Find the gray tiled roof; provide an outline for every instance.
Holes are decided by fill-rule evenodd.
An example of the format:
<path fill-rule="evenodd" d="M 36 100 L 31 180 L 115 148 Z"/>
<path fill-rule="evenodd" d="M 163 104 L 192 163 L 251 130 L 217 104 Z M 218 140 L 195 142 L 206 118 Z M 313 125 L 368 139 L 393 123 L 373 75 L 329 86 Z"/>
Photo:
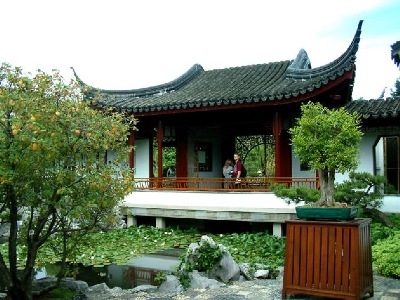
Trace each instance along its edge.
<path fill-rule="evenodd" d="M 399 117 L 400 113 L 400 96 L 395 98 L 378 99 L 366 100 L 354 100 L 346 104 L 345 109 L 349 112 L 358 112 L 362 119 L 395 118 Z"/>
<path fill-rule="evenodd" d="M 75 73 L 76 79 L 86 86 L 86 94 L 89 99 L 96 93 L 101 95 L 100 100 L 91 104 L 100 107 L 106 107 L 131 113 L 151 113 L 166 112 L 174 110 L 199 109 L 242 104 L 248 104 L 271 101 L 278 102 L 284 100 L 295 100 L 300 97 L 318 93 L 320 88 L 336 81 L 340 82 L 341 77 L 354 70 L 354 65 L 360 40 L 362 21 L 360 21 L 354 37 L 348 49 L 337 59 L 332 62 L 317 68 L 312 68 L 307 53 L 302 48 L 295 60 L 291 60 L 205 71 L 200 65 L 195 65 L 183 75 L 172 82 L 148 88 L 129 90 L 104 90 L 91 87 L 82 82 Z M 354 78 L 353 73 L 350 78 Z"/>

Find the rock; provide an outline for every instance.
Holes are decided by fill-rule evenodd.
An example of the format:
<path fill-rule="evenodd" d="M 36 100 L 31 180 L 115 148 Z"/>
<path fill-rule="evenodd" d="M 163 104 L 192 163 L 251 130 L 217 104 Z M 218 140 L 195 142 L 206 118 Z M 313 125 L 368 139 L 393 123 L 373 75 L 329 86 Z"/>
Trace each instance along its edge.
<path fill-rule="evenodd" d="M 248 263 L 241 263 L 243 264 L 239 264 L 239 267 L 241 275 L 247 280 L 251 280 L 253 279 L 251 273 L 250 268 L 250 264 Z"/>
<path fill-rule="evenodd" d="M 269 277 L 270 271 L 268 270 L 256 270 L 254 274 L 254 277 L 258 279 L 267 279 Z"/>
<path fill-rule="evenodd" d="M 123 289 L 119 287 L 115 287 L 111 289 L 104 283 L 102 283 L 89 287 L 85 294 L 87 298 L 87 300 L 98 300 L 119 299 L 132 299 L 132 294 L 136 293 L 133 289 L 127 290 L 123 290 Z"/>
<path fill-rule="evenodd" d="M 223 282 L 236 281 L 239 279 L 240 273 L 240 269 L 238 265 L 234 260 L 230 253 L 229 252 L 225 252 L 222 257 L 214 273 L 214 276 L 218 279 L 222 280 Z"/>
<path fill-rule="evenodd" d="M 215 288 L 225 286 L 225 284 L 218 281 L 214 279 L 210 279 L 205 276 L 203 276 L 204 274 L 197 272 L 199 271 L 194 271 L 189 274 L 190 282 L 190 286 L 188 287 L 195 289 L 202 289 Z"/>
<path fill-rule="evenodd" d="M 158 291 L 161 292 L 180 292 L 184 289 L 179 280 L 176 276 L 172 275 L 167 275 L 166 278 L 166 280 L 162 282 L 158 288 Z"/>
<path fill-rule="evenodd" d="M 105 293 L 109 291 L 110 290 L 106 283 L 101 283 L 89 287 L 86 293 L 86 294 L 101 293 Z"/>
<path fill-rule="evenodd" d="M 133 290 L 136 292 L 152 292 L 157 291 L 157 286 L 151 285 L 142 285 L 135 287 Z"/>
<path fill-rule="evenodd" d="M 52 276 L 48 277 L 46 277 L 38 279 L 33 281 L 32 286 L 32 294 L 35 295 L 40 295 L 45 293 L 49 291 L 55 287 L 56 286 L 57 278 Z"/>
<path fill-rule="evenodd" d="M 64 287 L 71 290 L 75 291 L 78 293 L 85 293 L 88 288 L 89 288 L 88 284 L 84 281 L 78 280 L 73 279 L 75 278 L 64 278 L 61 280 L 60 287 Z"/>

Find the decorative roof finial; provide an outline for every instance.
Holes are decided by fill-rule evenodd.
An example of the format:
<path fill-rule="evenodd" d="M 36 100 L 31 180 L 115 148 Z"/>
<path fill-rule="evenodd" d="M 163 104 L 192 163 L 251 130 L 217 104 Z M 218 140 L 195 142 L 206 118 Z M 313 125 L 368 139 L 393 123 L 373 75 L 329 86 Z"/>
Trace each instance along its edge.
<path fill-rule="evenodd" d="M 386 91 L 387 87 L 384 87 L 384 88 L 381 94 L 378 98 L 379 99 L 384 99 L 384 95 Z"/>

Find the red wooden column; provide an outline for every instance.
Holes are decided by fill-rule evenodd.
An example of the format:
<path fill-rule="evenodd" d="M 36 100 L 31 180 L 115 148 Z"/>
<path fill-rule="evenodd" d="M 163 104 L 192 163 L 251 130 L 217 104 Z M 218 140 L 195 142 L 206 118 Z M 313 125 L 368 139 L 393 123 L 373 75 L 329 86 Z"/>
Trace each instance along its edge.
<path fill-rule="evenodd" d="M 281 159 L 282 157 L 281 164 L 281 176 L 286 177 L 292 177 L 292 154 L 290 142 L 290 137 L 289 133 L 285 130 L 284 129 L 281 133 Z"/>
<path fill-rule="evenodd" d="M 175 131 L 176 133 L 176 176 L 179 177 L 187 177 L 188 173 L 187 152 L 187 132 L 185 127 L 181 126 L 177 126 Z"/>
<path fill-rule="evenodd" d="M 282 127 L 282 121 L 280 116 L 278 112 L 276 112 L 273 118 L 273 131 L 275 143 L 275 177 L 282 177 L 281 170 L 282 163 L 281 150 L 281 139 L 280 139 Z"/>
<path fill-rule="evenodd" d="M 158 123 L 157 131 L 157 135 L 158 153 L 158 178 L 161 179 L 162 179 L 163 175 L 163 149 L 162 151 L 163 143 L 163 139 L 164 135 L 163 124 L 161 120 Z"/>
<path fill-rule="evenodd" d="M 273 131 L 275 143 L 275 177 L 292 177 L 291 151 L 290 142 L 290 137 L 288 133 L 284 131 L 282 123 L 282 118 L 278 112 L 276 112 L 273 118 Z"/>
<path fill-rule="evenodd" d="M 154 162 L 153 158 L 154 140 L 153 131 L 152 131 L 148 138 L 149 140 L 149 150 L 148 148 L 149 154 L 149 176 L 150 178 L 154 178 L 156 174 L 154 174 Z"/>

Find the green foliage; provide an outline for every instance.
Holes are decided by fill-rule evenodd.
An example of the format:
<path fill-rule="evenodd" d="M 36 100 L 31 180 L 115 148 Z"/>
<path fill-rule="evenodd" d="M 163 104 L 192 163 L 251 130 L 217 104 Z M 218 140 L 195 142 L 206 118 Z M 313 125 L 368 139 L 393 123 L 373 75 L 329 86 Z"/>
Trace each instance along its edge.
<path fill-rule="evenodd" d="M 186 249 L 192 243 L 196 243 L 200 240 L 202 235 L 195 230 L 183 230 L 171 228 L 160 229 L 155 227 L 142 225 L 138 227 L 133 226 L 126 229 L 115 229 L 105 232 L 94 232 L 87 235 L 84 242 L 77 247 L 77 251 L 75 256 L 68 257 L 68 261 L 86 266 L 93 265 L 125 264 L 130 259 L 146 253 L 152 253 L 167 249 L 175 248 Z M 271 269 L 275 269 L 283 265 L 285 253 L 285 238 L 281 238 L 270 235 L 267 231 L 258 233 L 206 234 L 218 244 L 223 245 L 231 254 L 234 260 L 238 263 L 249 263 L 253 265 L 257 263 L 270 266 Z M 39 253 L 38 266 L 43 266 L 49 264 L 53 264 L 60 261 L 60 257 L 54 252 L 52 248 L 46 244 L 41 249 Z M 198 263 L 206 269 L 212 264 L 211 259 L 206 259 L 206 262 Z M 7 248 L 7 244 L 0 245 L 5 251 Z M 218 258 L 218 250 L 216 254 Z"/>
<path fill-rule="evenodd" d="M 294 148 L 294 153 L 300 158 L 301 162 L 317 170 L 320 169 L 335 170 L 341 173 L 352 170 L 358 166 L 359 144 L 361 141 L 362 133 L 360 130 L 359 119 L 358 115 L 349 113 L 342 108 L 330 110 L 319 103 L 314 103 L 310 102 L 302 106 L 302 117 L 297 119 L 297 124 L 289 130 L 292 137 L 292 141 Z"/>
<path fill-rule="evenodd" d="M 200 272 L 211 272 L 216 266 L 222 257 L 226 250 L 222 245 L 217 245 L 211 237 L 207 236 L 202 236 L 199 243 L 192 243 L 188 248 L 185 255 L 181 256 L 180 263 L 178 269 L 178 275 L 181 283 L 186 289 L 190 283 L 188 274 L 192 271 L 196 270 Z"/>
<path fill-rule="evenodd" d="M 338 109 L 329 109 L 318 103 L 309 102 L 301 107 L 301 117 L 297 119 L 296 125 L 289 130 L 295 154 L 300 158 L 300 162 L 306 164 L 319 172 L 321 190 L 320 199 L 317 204 L 321 205 L 334 206 L 334 194 L 333 196 L 335 173 L 338 172 L 343 173 L 353 170 L 358 166 L 359 150 L 359 146 L 362 136 L 359 117 L 357 114 L 350 114 L 342 107 Z"/>
<path fill-rule="evenodd" d="M 371 232 L 371 241 L 372 245 L 374 245 L 379 241 L 384 240 L 389 237 L 394 235 L 395 231 L 400 231 L 400 214 L 386 214 L 387 216 L 393 224 L 392 228 L 386 225 L 382 222 L 382 219 L 377 216 L 372 215 Z"/>
<path fill-rule="evenodd" d="M 7 64 L 2 64 L 0 68 L 0 191 L 2 198 L 0 209 L 1 216 L 10 222 L 9 253 L 0 251 L 0 273 L 8 276 L 0 276 L 0 282 L 4 286 L 17 290 L 19 284 L 27 286 L 31 277 L 27 275 L 34 266 L 38 249 L 53 235 L 68 239 L 80 230 L 86 231 L 101 224 L 108 224 L 117 222 L 113 209 L 132 189 L 131 172 L 126 163 L 130 149 L 125 142 L 130 131 L 135 129 L 136 119 L 120 114 L 92 109 L 82 98 L 80 87 L 76 82 L 66 83 L 56 70 L 52 75 L 39 71 L 34 75 L 23 73 L 21 68 L 14 68 Z M 20 278 L 26 280 L 21 283 L 17 280 L 17 266 L 24 266 Z M 113 159 L 110 163 L 105 152 L 113 149 Z M 24 248 L 23 258 L 16 256 L 22 244 Z M 16 226 L 19 220 L 23 221 L 21 226 Z M 63 252 L 70 251 L 64 247 Z"/>
<path fill-rule="evenodd" d="M 55 288 L 49 292 L 42 295 L 43 296 L 35 297 L 35 299 L 58 300 L 69 300 L 74 298 L 75 292 L 75 291 L 69 289 L 63 288 Z"/>
<path fill-rule="evenodd" d="M 393 97 L 400 96 L 400 78 L 398 78 L 395 83 L 394 88 L 395 89 L 391 89 L 391 97 Z"/>
<path fill-rule="evenodd" d="M 371 226 L 371 244 L 374 245 L 378 243 L 378 242 L 386 239 L 393 235 L 393 229 L 379 222 L 375 222 L 373 226 Z"/>
<path fill-rule="evenodd" d="M 400 278 L 400 256 L 398 255 L 400 252 L 400 230 L 398 230 L 393 232 L 393 234 L 383 240 L 379 240 L 372 248 L 373 265 L 378 272 L 384 276 L 396 278 Z"/>
<path fill-rule="evenodd" d="M 73 253 L 67 257 L 68 261 L 85 265 L 83 266 L 95 265 L 99 266 L 113 264 L 125 264 L 130 258 L 137 257 L 146 253 L 150 253 L 165 249 L 176 248 L 186 248 L 194 239 L 198 239 L 201 235 L 196 231 L 192 230 L 186 231 L 176 230 L 171 228 L 159 229 L 155 227 L 143 225 L 138 227 L 132 226 L 126 229 L 115 229 L 104 232 L 103 231 L 87 234 Z M 49 262 L 53 263 L 60 261 L 60 255 L 52 249 L 53 247 L 46 243 L 39 253 L 37 264 L 41 266 L 45 265 Z M 51 243 L 56 244 L 57 238 Z"/>
<path fill-rule="evenodd" d="M 396 278 L 400 278 L 400 259 L 398 255 L 400 248 L 400 214 L 387 214 L 388 218 L 393 222 L 393 227 L 389 227 L 382 224 L 380 219 L 373 220 L 371 227 L 371 235 L 372 251 L 373 265 L 376 271 L 384 276 Z"/>
<path fill-rule="evenodd" d="M 163 166 L 162 173 L 163 171 L 163 176 L 167 176 L 167 171 L 169 167 L 174 166 L 176 167 L 176 147 L 170 147 L 164 146 L 162 150 L 163 158 L 162 157 Z M 157 178 L 158 174 L 158 169 L 157 171 L 158 163 L 158 145 L 156 141 L 155 141 L 153 145 L 153 160 L 155 164 L 155 174 L 154 174 Z"/>
<path fill-rule="evenodd" d="M 337 202 L 346 203 L 352 206 L 357 206 L 363 208 L 367 207 L 379 209 L 382 204 L 383 193 L 380 189 L 388 182 L 385 176 L 372 175 L 366 172 L 350 172 L 349 179 L 335 185 L 334 196 Z M 320 191 L 316 189 L 302 186 L 298 187 L 288 187 L 284 184 L 271 184 L 271 190 L 279 197 L 285 200 L 289 203 L 293 202 L 298 203 L 302 202 L 309 203 L 314 203 L 319 199 Z"/>
<path fill-rule="evenodd" d="M 236 136 L 235 147 L 236 151 L 241 155 L 242 162 L 244 163 L 248 172 L 248 176 L 252 177 L 263 176 L 268 176 L 273 177 L 275 173 L 275 149 L 274 140 L 273 136 L 267 135 L 255 135 L 251 136 Z"/>
<path fill-rule="evenodd" d="M 294 202 L 295 203 L 305 202 L 308 203 L 317 202 L 320 197 L 320 191 L 314 188 L 309 188 L 305 186 L 293 186 L 289 187 L 285 184 L 272 184 L 270 188 L 274 193 L 277 196 L 283 199 L 288 203 Z"/>
<path fill-rule="evenodd" d="M 149 226 L 139 226 L 126 229 L 116 229 L 105 232 L 94 232 L 88 235 L 86 243 L 77 247 L 79 254 L 70 260 L 77 264 L 102 266 L 112 264 L 125 264 L 127 260 L 148 253 L 154 253 L 166 249 L 177 248 L 186 249 L 191 244 L 199 240 L 202 235 L 195 230 L 183 230 L 169 228 L 161 229 Z M 249 263 L 253 266 L 258 263 L 268 266 L 271 270 L 275 270 L 284 265 L 286 239 L 273 236 L 265 232 L 256 233 L 208 234 L 217 244 L 224 245 L 237 263 Z M 396 233 L 400 231 L 400 214 L 387 215 L 395 225 L 391 228 L 380 223 L 378 218 L 371 223 L 371 230 L 372 252 L 374 263 L 383 260 L 380 256 L 384 254 L 384 241 L 389 238 L 390 243 L 396 243 L 394 236 L 399 237 Z M 45 246 L 41 249 L 38 261 L 41 266 L 55 263 L 60 260 L 50 248 Z M 187 275 L 180 277 L 182 285 L 188 287 L 190 282 Z M 0 245 L 1 251 L 7 251 L 7 244 Z M 76 271 L 72 268 L 71 275 Z M 380 247 L 374 247 L 379 242 Z M 194 269 L 189 266 L 187 270 Z M 397 252 L 391 255 L 396 256 Z"/>
<path fill-rule="evenodd" d="M 218 248 L 214 247 L 209 243 L 205 243 L 200 247 L 197 258 L 193 267 L 195 269 L 201 272 L 204 271 L 208 271 L 212 270 L 212 269 L 221 258 L 223 253 L 221 249 L 217 247 Z"/>
<path fill-rule="evenodd" d="M 166 280 L 167 276 L 167 273 L 162 271 L 158 272 L 157 271 L 156 277 L 155 275 L 154 282 L 158 285 L 159 285 Z"/>
<path fill-rule="evenodd" d="M 215 242 L 224 245 L 229 251 L 236 262 L 241 263 L 247 262 L 251 265 L 258 263 L 269 266 L 272 269 L 276 269 L 284 264 L 285 250 L 285 238 L 282 238 L 271 235 L 266 232 L 260 232 L 256 233 L 242 233 L 240 234 L 234 233 L 226 235 L 218 235 L 212 236 Z"/>
<path fill-rule="evenodd" d="M 393 228 L 400 230 L 400 213 L 395 213 L 391 214 L 388 214 L 388 216 L 393 223 L 394 224 Z"/>
<path fill-rule="evenodd" d="M 387 182 L 386 177 L 377 175 L 373 175 L 369 173 L 365 172 L 351 172 L 349 175 L 349 179 L 335 186 L 335 197 L 336 201 L 349 204 L 349 205 L 362 207 L 363 208 L 367 207 L 372 208 L 380 208 L 382 205 L 383 192 L 380 190 Z"/>

